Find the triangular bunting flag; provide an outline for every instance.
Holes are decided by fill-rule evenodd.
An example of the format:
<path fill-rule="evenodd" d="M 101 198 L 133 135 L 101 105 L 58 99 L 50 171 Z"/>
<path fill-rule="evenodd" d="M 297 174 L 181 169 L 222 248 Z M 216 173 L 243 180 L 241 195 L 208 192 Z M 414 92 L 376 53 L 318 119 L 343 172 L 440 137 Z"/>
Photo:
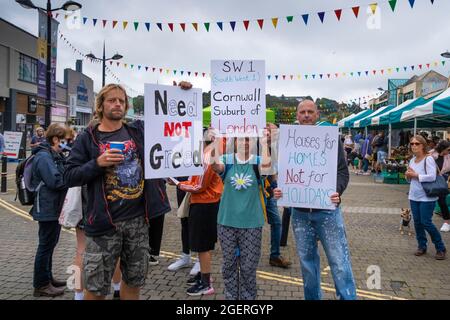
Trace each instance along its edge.
<path fill-rule="evenodd" d="M 154 67 L 152 67 L 152 72 L 155 72 L 156 68 Z"/>
<path fill-rule="evenodd" d="M 193 73 L 195 74 L 195 78 L 196 76 L 197 78 L 198 72 Z"/>
<path fill-rule="evenodd" d="M 432 5 L 434 4 L 434 0 L 430 0 Z"/>
<path fill-rule="evenodd" d="M 136 32 L 137 31 L 139 24 L 139 22 L 134 22 L 134 27 Z"/>
<path fill-rule="evenodd" d="M 130 66 L 132 70 L 134 66 L 134 65 L 132 63 Z"/>
<path fill-rule="evenodd" d="M 221 22 L 217 22 L 217 24 L 220 30 L 223 31 L 223 23 Z"/>
<path fill-rule="evenodd" d="M 342 10 L 343 9 L 336 9 L 338 10 L 334 10 L 336 16 L 338 20 L 339 21 L 340 21 Z"/>
<path fill-rule="evenodd" d="M 369 71 L 365 71 L 366 76 L 368 76 Z"/>
<path fill-rule="evenodd" d="M 148 66 L 147 67 L 146 65 L 145 70 L 148 71 Z"/>
<path fill-rule="evenodd" d="M 180 23 L 180 26 L 183 32 L 185 32 L 185 25 L 186 27 L 185 23 Z"/>
<path fill-rule="evenodd" d="M 207 31 L 208 33 L 209 31 L 210 23 L 209 22 L 205 22 L 204 24 L 205 28 Z"/>
<path fill-rule="evenodd" d="M 116 62 L 117 66 L 121 65 L 120 64 L 120 62 Z"/>
<path fill-rule="evenodd" d="M 374 75 L 376 74 L 376 70 L 374 70 L 372 71 Z"/>
<path fill-rule="evenodd" d="M 171 31 L 172 33 L 173 31 L 173 23 L 168 23 L 168 26 Z"/>
<path fill-rule="evenodd" d="M 118 22 L 119 21 L 113 21 L 112 24 L 112 28 L 114 29 L 116 25 Z"/>
<path fill-rule="evenodd" d="M 359 77 L 360 75 L 361 77 L 361 72 L 357 72 Z"/>
<path fill-rule="evenodd" d="M 442 65 L 445 66 L 446 61 L 441 61 Z"/>
<path fill-rule="evenodd" d="M 415 1 L 416 0 L 408 0 L 411 7 L 412 8 L 413 8 Z"/>
<path fill-rule="evenodd" d="M 319 19 L 320 19 L 323 24 L 325 13 L 325 12 L 318 12 Z"/>
<path fill-rule="evenodd" d="M 171 69 L 166 69 L 166 74 L 169 74 L 170 70 Z"/>
<path fill-rule="evenodd" d="M 249 22 L 249 20 L 244 20 L 243 23 L 246 30 L 248 30 Z"/>
<path fill-rule="evenodd" d="M 293 75 L 290 75 L 290 79 L 293 80 Z"/>
<path fill-rule="evenodd" d="M 274 27 L 275 29 L 277 27 L 278 19 L 279 18 L 273 18 L 271 19 Z"/>
<path fill-rule="evenodd" d="M 138 70 L 142 69 L 141 68 L 140 64 L 139 66 L 138 64 Z"/>
<path fill-rule="evenodd" d="M 198 23 L 192 23 L 192 25 L 196 32 L 197 30 L 198 32 Z"/>
<path fill-rule="evenodd" d="M 335 77 L 337 78 L 338 77 L 338 73 L 335 73 Z"/>
<path fill-rule="evenodd" d="M 161 74 L 163 70 L 163 69 L 161 67 L 159 70 Z"/>
<path fill-rule="evenodd" d="M 205 77 L 205 73 L 202 73 L 202 76 Z"/>
<path fill-rule="evenodd" d="M 330 74 L 327 74 L 327 77 L 330 78 Z"/>
<path fill-rule="evenodd" d="M 393 69 L 389 68 L 387 69 L 389 74 L 393 71 L 391 70 Z"/>
<path fill-rule="evenodd" d="M 268 80 L 270 80 L 271 76 L 272 75 L 268 75 Z"/>
<path fill-rule="evenodd" d="M 352 10 L 356 18 L 358 18 L 359 11 L 360 7 L 358 6 L 354 7 L 352 7 Z"/>
<path fill-rule="evenodd" d="M 124 66 L 126 69 L 128 64 L 126 63 L 125 63 Z"/>
<path fill-rule="evenodd" d="M 162 23 L 157 23 L 157 27 L 161 30 L 159 31 L 162 31 Z"/>
<path fill-rule="evenodd" d="M 173 70 L 174 75 L 176 75 L 176 70 Z"/>
<path fill-rule="evenodd" d="M 232 29 L 233 33 L 234 32 L 236 23 L 235 21 L 230 21 L 230 25 Z"/>
<path fill-rule="evenodd" d="M 309 16 L 309 14 L 303 14 L 302 17 L 305 24 L 306 25 L 307 25 Z"/>
<path fill-rule="evenodd" d="M 418 66 L 421 71 L 422 68 L 422 64 L 419 64 Z"/>
<path fill-rule="evenodd" d="M 276 80 L 278 80 L 278 75 L 275 75 Z"/>
<path fill-rule="evenodd" d="M 321 78 L 322 80 L 323 74 L 318 75 L 320 76 L 320 80 Z"/>
<path fill-rule="evenodd" d="M 257 21 L 260 28 L 262 31 L 263 27 L 264 19 L 258 19 Z"/>
<path fill-rule="evenodd" d="M 291 23 L 293 20 L 293 16 L 287 16 L 286 18 L 288 23 Z"/>
<path fill-rule="evenodd" d="M 283 80 L 285 80 L 286 76 L 284 75 L 282 75 Z"/>
<path fill-rule="evenodd" d="M 188 70 L 188 76 L 192 75 L 191 74 L 190 70 L 189 72 Z"/>
<path fill-rule="evenodd" d="M 381 69 L 381 73 L 383 76 L 384 73 L 384 69 Z"/>
<path fill-rule="evenodd" d="M 103 26 L 103 28 L 105 28 L 107 21 L 108 20 L 102 20 Z"/>
<path fill-rule="evenodd" d="M 375 14 L 377 7 L 377 3 L 372 3 L 374 4 L 370 4 L 370 7 L 373 15 Z"/>
<path fill-rule="evenodd" d="M 145 25 L 148 31 L 150 30 L 150 23 L 146 22 Z"/>
<path fill-rule="evenodd" d="M 350 72 L 350 74 L 353 78 L 354 73 L 352 72 Z"/>
<path fill-rule="evenodd" d="M 394 12 L 396 6 L 397 0 L 389 0 L 389 4 L 393 12 Z"/>
<path fill-rule="evenodd" d="M 86 23 L 88 19 L 87 17 L 83 17 L 83 24 L 87 24 Z"/>
<path fill-rule="evenodd" d="M 397 66 L 396 71 L 399 72 L 400 68 L 398 67 Z"/>
<path fill-rule="evenodd" d="M 110 65 L 112 65 L 113 61 L 110 61 Z"/>
<path fill-rule="evenodd" d="M 405 65 L 404 70 L 406 73 L 407 68 Z"/>
<path fill-rule="evenodd" d="M 123 21 L 123 29 L 125 30 L 128 24 L 128 22 L 127 21 Z"/>
<path fill-rule="evenodd" d="M 180 71 L 181 75 L 183 75 L 184 71 Z"/>
<path fill-rule="evenodd" d="M 316 75 L 314 73 L 312 76 L 314 80 Z"/>
<path fill-rule="evenodd" d="M 301 80 L 301 75 L 299 73 L 297 76 L 298 81 L 299 80 Z"/>

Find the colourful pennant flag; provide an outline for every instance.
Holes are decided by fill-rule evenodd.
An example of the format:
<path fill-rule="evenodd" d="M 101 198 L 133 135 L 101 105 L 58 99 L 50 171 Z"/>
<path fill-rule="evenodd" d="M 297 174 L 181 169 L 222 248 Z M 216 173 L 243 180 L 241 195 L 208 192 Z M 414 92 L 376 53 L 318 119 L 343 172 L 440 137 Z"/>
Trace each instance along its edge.
<path fill-rule="evenodd" d="M 389 4 L 392 10 L 393 13 L 395 10 L 396 5 L 397 1 L 398 0 L 389 0 Z"/>
<path fill-rule="evenodd" d="M 302 17 L 303 20 L 306 26 L 308 23 L 309 14 L 303 14 Z"/>
<path fill-rule="evenodd" d="M 336 16 L 338 20 L 339 21 L 340 21 L 342 10 L 343 9 L 336 9 L 338 10 L 334 10 Z"/>
<path fill-rule="evenodd" d="M 183 32 L 185 32 L 185 25 L 186 27 L 185 23 L 180 23 L 180 26 Z"/>
<path fill-rule="evenodd" d="M 283 80 L 285 80 L 286 76 L 284 75 L 282 75 Z"/>
<path fill-rule="evenodd" d="M 244 20 L 243 23 L 246 30 L 248 30 L 249 22 L 249 20 Z"/>
<path fill-rule="evenodd" d="M 271 75 L 268 75 L 268 80 L 272 79 L 271 78 Z"/>
<path fill-rule="evenodd" d="M 148 66 L 145 66 L 145 70 L 148 71 Z"/>
<path fill-rule="evenodd" d="M 262 31 L 263 27 L 264 19 L 258 19 L 257 21 L 260 28 Z"/>
<path fill-rule="evenodd" d="M 168 23 L 168 26 L 171 31 L 172 33 L 173 31 L 173 23 Z"/>
<path fill-rule="evenodd" d="M 209 22 L 205 22 L 204 25 L 207 32 L 209 32 L 210 23 Z"/>
<path fill-rule="evenodd" d="M 398 67 L 397 67 L 396 70 L 398 73 L 400 68 Z"/>
<path fill-rule="evenodd" d="M 287 16 L 286 18 L 288 23 L 291 23 L 293 20 L 293 16 Z"/>
<path fill-rule="evenodd" d="M 194 72 L 195 76 L 196 78 L 198 74 L 198 72 Z"/>
<path fill-rule="evenodd" d="M 136 32 L 137 31 L 139 24 L 139 22 L 134 22 L 134 27 Z"/>
<path fill-rule="evenodd" d="M 373 15 L 375 14 L 377 7 L 377 3 L 372 3 L 374 4 L 370 4 L 370 7 Z"/>
<path fill-rule="evenodd" d="M 275 29 L 277 27 L 278 19 L 279 18 L 273 18 L 271 19 L 274 27 Z"/>
<path fill-rule="evenodd" d="M 323 23 L 325 14 L 325 12 L 318 12 L 319 20 L 320 18 L 321 23 Z"/>
<path fill-rule="evenodd" d="M 360 7 L 358 6 L 354 7 L 352 7 L 352 10 L 356 18 L 358 18 L 359 11 Z"/>
<path fill-rule="evenodd" d="M 413 8 L 415 1 L 416 0 L 408 0 L 411 7 L 412 8 Z"/>
<path fill-rule="evenodd" d="M 197 30 L 198 32 L 198 23 L 192 23 L 192 25 L 196 32 Z"/>
<path fill-rule="evenodd" d="M 278 80 L 278 75 L 275 75 L 275 79 Z"/>
<path fill-rule="evenodd" d="M 236 23 L 235 21 L 230 21 L 230 25 L 232 29 L 233 33 L 234 32 Z"/>
<path fill-rule="evenodd" d="M 217 24 L 220 30 L 223 31 L 223 23 L 221 22 L 217 22 Z"/>
<path fill-rule="evenodd" d="M 150 23 L 146 22 L 145 25 L 147 30 L 149 31 L 150 29 Z"/>
<path fill-rule="evenodd" d="M 108 20 L 102 20 L 103 26 L 103 28 L 105 28 L 107 21 Z"/>
<path fill-rule="evenodd" d="M 87 17 L 83 17 L 83 24 L 85 25 L 88 19 Z"/>
<path fill-rule="evenodd" d="M 112 24 L 112 28 L 114 29 L 116 25 L 118 22 L 119 21 L 113 21 Z"/>
<path fill-rule="evenodd" d="M 123 21 L 123 29 L 125 30 L 128 24 L 128 22 L 127 21 Z"/>
<path fill-rule="evenodd" d="M 189 72 L 188 70 L 188 76 L 192 75 L 191 74 L 190 70 Z"/>

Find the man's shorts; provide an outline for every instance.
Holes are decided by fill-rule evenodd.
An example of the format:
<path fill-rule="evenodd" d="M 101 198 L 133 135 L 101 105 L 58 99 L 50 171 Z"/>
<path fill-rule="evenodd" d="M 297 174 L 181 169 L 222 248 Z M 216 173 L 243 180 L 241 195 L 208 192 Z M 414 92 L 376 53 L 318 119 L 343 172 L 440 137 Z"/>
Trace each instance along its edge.
<path fill-rule="evenodd" d="M 86 236 L 86 247 L 83 262 L 83 276 L 85 289 L 94 294 L 101 296 L 105 296 L 110 293 L 111 283 L 117 261 L 121 257 L 120 266 L 122 274 L 122 280 L 130 287 L 141 287 L 144 285 L 148 270 L 149 248 L 149 232 L 143 216 L 115 223 L 118 228 L 105 235 L 92 237 Z"/>
<path fill-rule="evenodd" d="M 378 151 L 377 154 L 377 161 L 379 164 L 383 164 L 385 159 L 386 159 L 387 155 L 387 152 L 382 151 Z"/>

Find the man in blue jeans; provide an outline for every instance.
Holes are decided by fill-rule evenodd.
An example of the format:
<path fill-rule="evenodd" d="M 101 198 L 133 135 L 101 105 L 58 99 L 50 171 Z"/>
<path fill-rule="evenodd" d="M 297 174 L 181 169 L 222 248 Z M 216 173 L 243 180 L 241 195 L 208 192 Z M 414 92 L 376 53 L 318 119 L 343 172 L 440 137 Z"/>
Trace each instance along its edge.
<path fill-rule="evenodd" d="M 293 230 L 300 259 L 302 273 L 304 284 L 304 294 L 306 300 L 320 300 L 322 296 L 320 285 L 321 281 L 320 277 L 321 273 L 320 258 L 318 248 L 318 240 L 322 243 L 331 271 L 335 285 L 337 298 L 344 300 L 356 300 L 356 287 L 352 271 L 350 254 L 346 237 L 344 224 L 339 205 L 341 201 L 340 197 L 348 185 L 349 174 L 341 141 L 339 141 L 338 154 L 337 191 L 330 196 L 332 202 L 336 204 L 336 209 L 330 210 L 303 208 L 294 208 L 292 215 Z M 314 102 L 309 100 L 304 100 L 297 107 L 297 119 L 301 125 L 315 125 L 319 117 L 319 111 Z M 274 192 L 274 198 L 279 199 L 282 195 L 281 189 L 277 188 Z"/>

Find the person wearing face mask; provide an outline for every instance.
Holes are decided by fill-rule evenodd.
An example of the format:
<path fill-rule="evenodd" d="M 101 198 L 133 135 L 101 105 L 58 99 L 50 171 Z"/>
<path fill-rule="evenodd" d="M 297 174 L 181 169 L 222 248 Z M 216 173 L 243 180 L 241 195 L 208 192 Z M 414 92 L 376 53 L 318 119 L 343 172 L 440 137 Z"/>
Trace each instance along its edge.
<path fill-rule="evenodd" d="M 62 148 L 65 144 L 65 140 L 67 129 L 59 124 L 51 124 L 46 133 L 46 141 L 42 142 L 31 151 L 34 156 L 32 167 L 32 176 L 31 185 L 35 190 L 34 204 L 29 212 L 39 224 L 39 242 L 35 258 L 33 284 L 35 297 L 44 296 L 54 297 L 63 294 L 66 281 L 59 281 L 54 278 L 52 272 L 52 256 L 59 239 L 61 227 L 58 221 L 59 216 L 65 197 L 67 188 L 63 180 L 65 159 Z"/>

